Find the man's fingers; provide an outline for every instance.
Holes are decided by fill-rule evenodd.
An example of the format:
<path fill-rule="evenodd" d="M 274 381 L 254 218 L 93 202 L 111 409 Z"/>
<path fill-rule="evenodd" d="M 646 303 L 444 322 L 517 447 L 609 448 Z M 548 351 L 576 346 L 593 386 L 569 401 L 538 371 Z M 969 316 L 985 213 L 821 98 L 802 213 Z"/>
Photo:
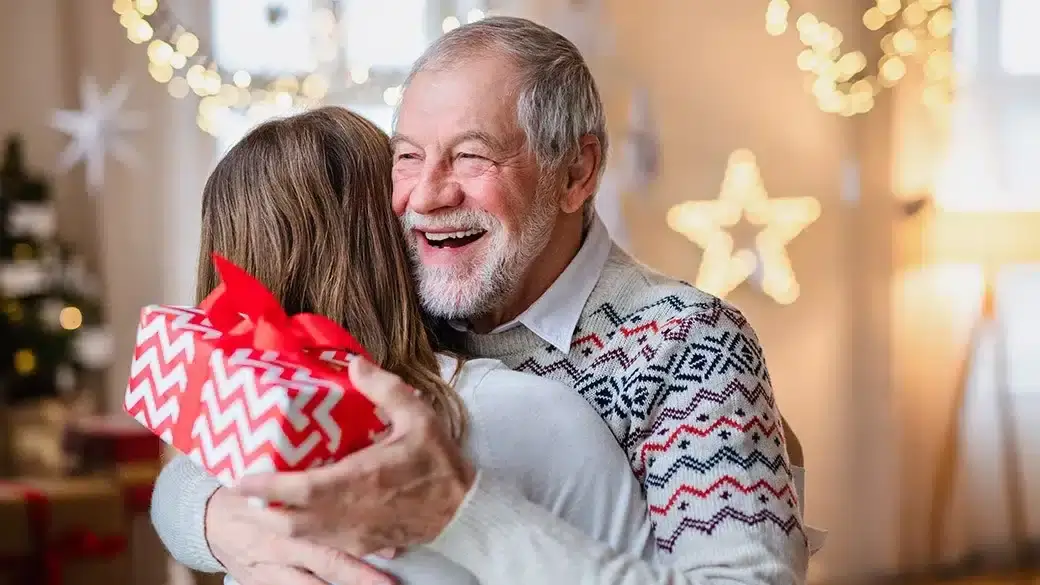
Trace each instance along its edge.
<path fill-rule="evenodd" d="M 267 473 L 243 476 L 233 488 L 233 492 L 246 497 L 257 498 L 263 501 L 302 507 L 310 504 L 315 494 L 315 480 L 308 471 L 295 472 Z"/>
<path fill-rule="evenodd" d="M 239 585 L 329 585 L 318 577 L 303 570 L 291 567 L 276 564 L 258 563 L 249 569 L 249 573 L 243 580 L 231 573 L 231 575 Z"/>
<path fill-rule="evenodd" d="M 351 381 L 359 392 L 371 401 L 389 420 L 391 424 L 400 421 L 402 416 L 408 416 L 417 409 L 425 405 L 419 398 L 415 390 L 394 375 L 381 369 L 364 359 L 354 359 L 349 364 L 348 373 Z"/>
<path fill-rule="evenodd" d="M 251 507 L 238 511 L 235 518 L 253 528 L 262 530 L 266 533 L 283 538 L 292 538 L 309 537 L 321 529 L 323 518 L 313 509 L 297 509 L 282 507 L 271 507 L 257 508 Z"/>
<path fill-rule="evenodd" d="M 333 548 L 293 540 L 288 546 L 289 550 L 285 551 L 292 565 L 306 569 L 326 582 L 347 585 L 397 585 L 395 580 L 388 575 L 366 563 L 346 553 Z"/>

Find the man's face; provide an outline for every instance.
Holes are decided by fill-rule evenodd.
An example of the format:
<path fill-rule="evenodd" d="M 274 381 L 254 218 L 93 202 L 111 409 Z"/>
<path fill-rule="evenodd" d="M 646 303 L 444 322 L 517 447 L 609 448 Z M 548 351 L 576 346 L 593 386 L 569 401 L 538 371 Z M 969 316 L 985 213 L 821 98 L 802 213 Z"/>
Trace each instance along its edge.
<path fill-rule="evenodd" d="M 393 207 L 403 222 L 410 245 L 423 306 L 431 314 L 448 318 L 476 318 L 497 309 L 521 282 L 535 257 L 546 247 L 559 212 L 558 195 L 551 181 L 539 189 L 539 170 L 517 122 L 513 67 L 505 59 L 489 57 L 462 62 L 418 74 L 405 92 L 399 111 L 393 150 Z"/>

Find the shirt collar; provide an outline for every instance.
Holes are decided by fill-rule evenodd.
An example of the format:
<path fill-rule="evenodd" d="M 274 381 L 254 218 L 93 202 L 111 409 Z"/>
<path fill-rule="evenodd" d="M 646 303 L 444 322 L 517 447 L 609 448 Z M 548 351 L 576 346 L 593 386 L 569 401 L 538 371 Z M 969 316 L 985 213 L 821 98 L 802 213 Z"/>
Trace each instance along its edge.
<path fill-rule="evenodd" d="M 569 353 L 572 338 L 586 303 L 602 272 L 610 253 L 612 242 L 606 228 L 598 216 L 594 216 L 593 221 L 577 254 L 554 282 L 535 302 L 516 318 L 495 328 L 490 334 L 498 333 L 522 325 L 526 327 L 541 339 L 564 353 Z M 468 325 L 453 321 L 452 326 L 457 329 L 466 330 Z"/>

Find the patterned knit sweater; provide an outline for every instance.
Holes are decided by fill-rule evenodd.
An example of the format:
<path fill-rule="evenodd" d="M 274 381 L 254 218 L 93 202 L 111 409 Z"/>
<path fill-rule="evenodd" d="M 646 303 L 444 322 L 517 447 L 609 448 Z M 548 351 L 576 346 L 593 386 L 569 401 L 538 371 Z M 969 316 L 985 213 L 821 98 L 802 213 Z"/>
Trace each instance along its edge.
<path fill-rule="evenodd" d="M 579 320 L 568 355 L 563 353 L 521 326 L 488 335 L 469 334 L 467 343 L 473 354 L 501 360 L 514 369 L 561 381 L 574 387 L 601 415 L 625 451 L 645 491 L 661 558 L 668 564 L 744 583 L 749 575 L 761 583 L 804 583 L 809 554 L 781 424 L 761 346 L 752 328 L 736 308 L 689 285 L 664 277 L 637 263 L 615 246 Z"/>

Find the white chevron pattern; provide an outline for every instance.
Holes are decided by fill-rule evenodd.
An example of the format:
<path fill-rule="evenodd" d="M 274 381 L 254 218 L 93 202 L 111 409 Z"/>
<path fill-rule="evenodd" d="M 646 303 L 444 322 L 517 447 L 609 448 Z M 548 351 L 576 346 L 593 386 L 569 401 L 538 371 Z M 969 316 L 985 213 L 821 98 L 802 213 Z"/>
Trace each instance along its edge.
<path fill-rule="evenodd" d="M 124 407 L 134 418 L 190 457 L 227 485 L 245 473 L 313 467 L 343 457 L 344 429 L 335 421 L 350 420 L 349 413 L 339 412 L 347 389 L 276 352 L 244 348 L 228 352 L 216 348 L 210 353 L 206 380 L 188 379 L 192 372 L 187 366 L 198 356 L 199 348 L 222 334 L 210 325 L 203 311 L 192 307 L 153 306 L 143 309 Z M 198 401 L 200 409 L 188 436 L 173 436 L 182 410 L 181 400 Z M 323 351 L 317 356 L 341 370 L 353 356 L 343 351 Z"/>
<path fill-rule="evenodd" d="M 190 307 L 150 306 L 142 310 L 137 333 L 135 355 L 130 367 L 130 378 L 124 398 L 124 409 L 137 420 L 163 437 L 170 437 L 169 429 L 180 417 L 179 396 L 188 383 L 185 365 L 195 358 L 195 338 L 211 339 L 220 333 L 208 325 L 204 313 Z"/>

